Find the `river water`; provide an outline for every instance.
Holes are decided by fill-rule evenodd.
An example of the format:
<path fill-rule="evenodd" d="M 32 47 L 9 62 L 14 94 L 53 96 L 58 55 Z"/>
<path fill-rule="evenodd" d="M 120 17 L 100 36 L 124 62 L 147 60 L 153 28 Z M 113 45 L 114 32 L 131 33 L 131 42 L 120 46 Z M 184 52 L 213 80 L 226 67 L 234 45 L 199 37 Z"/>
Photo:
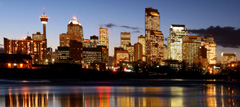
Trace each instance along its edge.
<path fill-rule="evenodd" d="M 162 107 L 169 107 L 167 106 L 176 107 L 226 107 L 233 106 L 240 107 L 240 97 L 239 88 L 220 84 L 200 84 L 187 86 L 185 85 L 174 85 L 152 86 L 90 86 L 68 85 L 60 85 L 50 84 L 44 85 L 44 83 L 40 85 L 36 82 L 29 84 L 23 84 L 30 81 L 15 81 L 10 83 L 3 82 L 5 83 L 0 84 L 0 107 L 65 107 Z"/>

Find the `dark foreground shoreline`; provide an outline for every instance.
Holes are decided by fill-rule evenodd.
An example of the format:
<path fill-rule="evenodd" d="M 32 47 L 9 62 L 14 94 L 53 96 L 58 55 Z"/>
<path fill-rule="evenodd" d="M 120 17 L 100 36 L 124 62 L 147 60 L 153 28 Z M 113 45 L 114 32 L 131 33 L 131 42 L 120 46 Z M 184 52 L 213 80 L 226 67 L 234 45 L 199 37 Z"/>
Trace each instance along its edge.
<path fill-rule="evenodd" d="M 160 73 L 145 73 L 123 72 L 101 71 L 91 70 L 85 69 L 77 70 L 73 70 L 61 69 L 63 70 L 55 69 L 0 69 L 0 84 L 5 84 L 28 85 L 41 85 L 45 86 L 48 85 L 79 86 L 197 86 L 203 84 L 208 84 L 230 86 L 235 86 L 239 87 L 240 85 L 239 76 L 235 75 L 199 75 L 199 73 L 189 72 L 180 73 L 172 74 L 167 74 L 167 75 Z"/>

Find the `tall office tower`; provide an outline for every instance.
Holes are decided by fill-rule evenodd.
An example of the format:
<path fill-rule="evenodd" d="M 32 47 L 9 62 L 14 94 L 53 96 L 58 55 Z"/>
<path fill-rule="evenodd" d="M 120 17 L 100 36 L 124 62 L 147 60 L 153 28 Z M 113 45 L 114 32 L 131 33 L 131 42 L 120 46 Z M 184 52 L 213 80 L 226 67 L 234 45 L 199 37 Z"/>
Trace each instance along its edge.
<path fill-rule="evenodd" d="M 147 40 L 146 43 L 146 53 L 147 63 L 151 65 L 155 65 L 155 64 L 159 65 L 157 64 L 163 65 L 164 51 L 164 39 L 163 35 L 161 31 L 154 31 L 149 34 L 151 34 L 150 36 L 151 40 Z"/>
<path fill-rule="evenodd" d="M 168 60 L 168 48 L 166 44 L 164 44 L 164 58 L 162 59 L 167 60 Z"/>
<path fill-rule="evenodd" d="M 228 66 L 228 64 L 230 64 L 232 62 L 236 62 L 237 60 L 237 58 L 236 53 L 221 53 L 221 65 L 223 70 L 226 70 Z"/>
<path fill-rule="evenodd" d="M 162 32 L 160 30 L 160 17 L 159 13 L 157 9 L 153 9 L 150 7 L 145 9 L 145 30 L 146 42 L 145 47 L 146 53 L 146 60 L 147 64 L 152 65 L 158 64 L 162 65 L 164 63 L 162 62 L 164 55 L 164 40 Z"/>
<path fill-rule="evenodd" d="M 183 36 L 187 36 L 188 34 L 188 32 L 186 28 L 185 29 L 185 25 L 179 25 L 173 24 L 172 26 L 171 24 L 170 33 L 170 37 L 168 39 L 168 47 L 169 59 L 173 60 L 177 60 L 181 62 L 183 60 L 182 57 L 182 40 Z"/>
<path fill-rule="evenodd" d="M 90 36 L 90 43 L 91 47 L 92 47 L 96 48 L 98 45 L 98 36 L 94 35 L 92 36 Z"/>
<path fill-rule="evenodd" d="M 100 26 L 99 31 L 99 44 L 103 46 L 107 46 L 108 50 L 109 48 L 109 43 L 108 30 L 107 28 L 102 28 L 102 26 Z"/>
<path fill-rule="evenodd" d="M 75 63 L 82 64 L 83 58 L 83 43 L 81 42 L 76 41 L 78 40 L 70 40 L 70 43 L 69 46 L 70 44 L 69 49 L 69 58 L 75 59 L 74 60 Z"/>
<path fill-rule="evenodd" d="M 73 16 L 73 17 L 70 21 L 68 25 L 68 29 L 67 34 L 71 35 L 70 39 L 73 40 L 77 40 L 79 42 L 83 42 L 84 38 L 83 40 L 83 28 L 79 21 L 77 20 L 76 16 Z"/>
<path fill-rule="evenodd" d="M 146 44 L 145 46 L 146 42 L 145 36 L 141 35 L 139 36 L 138 37 L 138 42 L 142 44 L 142 52 L 143 50 L 142 54 L 143 56 L 142 57 L 142 61 L 146 61 L 146 52 L 145 48 Z"/>
<path fill-rule="evenodd" d="M 199 68 L 206 72 L 208 70 L 208 66 L 207 53 L 207 49 L 203 46 L 201 46 L 199 50 L 199 53 L 198 58 L 194 58 L 194 63 L 195 67 Z"/>
<path fill-rule="evenodd" d="M 43 25 L 43 34 L 39 33 L 41 32 L 37 32 L 37 33 L 32 35 L 32 38 L 28 36 L 22 40 L 10 40 L 6 38 L 4 38 L 4 53 L 7 54 L 26 54 L 31 55 L 32 59 L 33 59 L 32 63 L 35 64 L 48 64 L 46 57 L 47 57 L 47 53 L 46 50 L 47 46 L 46 31 L 46 25 L 48 21 L 48 17 L 45 15 L 45 11 L 42 16 L 40 18 L 41 22 Z"/>
<path fill-rule="evenodd" d="M 121 47 L 125 49 L 126 51 L 127 47 L 127 46 L 131 45 L 131 41 L 130 32 L 121 32 Z"/>
<path fill-rule="evenodd" d="M 214 64 L 215 66 L 217 61 L 216 50 L 216 43 L 214 41 L 214 37 L 211 35 L 206 35 L 206 37 L 205 35 L 203 39 L 202 46 L 204 46 L 207 50 L 207 54 L 208 62 L 209 64 L 214 66 Z"/>
<path fill-rule="evenodd" d="M 99 31 L 99 45 L 106 46 L 107 48 L 107 56 L 109 56 L 109 43 L 108 30 L 107 28 L 102 28 L 102 26 L 100 26 Z M 107 57 L 107 66 L 109 62 L 109 57 Z"/>
<path fill-rule="evenodd" d="M 201 36 L 183 36 L 182 51 L 182 58 L 186 65 L 186 68 L 189 69 L 193 67 L 194 63 L 194 59 L 197 58 L 198 58 L 200 52 L 201 42 Z"/>
<path fill-rule="evenodd" d="M 60 34 L 60 46 L 63 47 L 69 47 L 70 40 L 77 40 L 77 42 L 82 42 L 82 43 L 84 42 L 83 35 L 83 30 L 82 26 L 79 21 L 78 22 L 76 16 L 73 16 L 73 17 L 70 21 L 68 25 L 68 28 L 67 33 L 64 33 Z"/>
<path fill-rule="evenodd" d="M 150 6 L 149 8 L 145 8 L 145 34 L 146 32 L 145 37 L 146 35 L 147 39 L 149 39 L 148 36 L 150 36 L 151 31 L 159 31 L 160 29 L 160 15 L 157 9 L 152 9 Z"/>
<path fill-rule="evenodd" d="M 134 45 L 130 45 L 126 47 L 127 52 L 128 50 L 129 58 L 129 62 L 133 62 L 134 60 Z"/>
<path fill-rule="evenodd" d="M 135 43 L 134 46 L 134 61 L 142 60 L 143 54 L 143 50 L 142 52 L 143 48 L 142 44 L 138 42 L 139 43 Z"/>

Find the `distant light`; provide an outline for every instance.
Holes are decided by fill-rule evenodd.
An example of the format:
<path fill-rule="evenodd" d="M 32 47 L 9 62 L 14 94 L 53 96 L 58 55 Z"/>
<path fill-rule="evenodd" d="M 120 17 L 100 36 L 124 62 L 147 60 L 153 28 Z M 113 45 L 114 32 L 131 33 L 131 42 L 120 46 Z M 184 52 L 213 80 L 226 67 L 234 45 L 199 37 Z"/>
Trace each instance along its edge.
<path fill-rule="evenodd" d="M 14 66 L 17 66 L 16 62 L 15 64 L 14 62 Z"/>
<path fill-rule="evenodd" d="M 116 72 L 116 68 L 114 66 L 113 68 L 113 72 Z"/>
<path fill-rule="evenodd" d="M 124 68 L 124 72 L 127 72 L 127 68 L 125 66 Z"/>
<path fill-rule="evenodd" d="M 12 67 L 11 66 L 11 63 L 8 63 L 8 68 Z"/>
<path fill-rule="evenodd" d="M 26 82 L 30 82 L 29 81 L 23 80 L 24 81 L 20 81 L 26 83 Z"/>

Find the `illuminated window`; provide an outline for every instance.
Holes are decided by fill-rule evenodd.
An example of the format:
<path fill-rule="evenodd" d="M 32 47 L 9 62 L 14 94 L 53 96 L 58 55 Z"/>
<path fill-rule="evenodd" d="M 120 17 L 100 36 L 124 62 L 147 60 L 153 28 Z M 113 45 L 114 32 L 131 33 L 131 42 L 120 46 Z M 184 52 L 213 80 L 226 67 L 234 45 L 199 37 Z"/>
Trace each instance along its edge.
<path fill-rule="evenodd" d="M 11 63 L 8 63 L 8 68 L 11 68 Z"/>

